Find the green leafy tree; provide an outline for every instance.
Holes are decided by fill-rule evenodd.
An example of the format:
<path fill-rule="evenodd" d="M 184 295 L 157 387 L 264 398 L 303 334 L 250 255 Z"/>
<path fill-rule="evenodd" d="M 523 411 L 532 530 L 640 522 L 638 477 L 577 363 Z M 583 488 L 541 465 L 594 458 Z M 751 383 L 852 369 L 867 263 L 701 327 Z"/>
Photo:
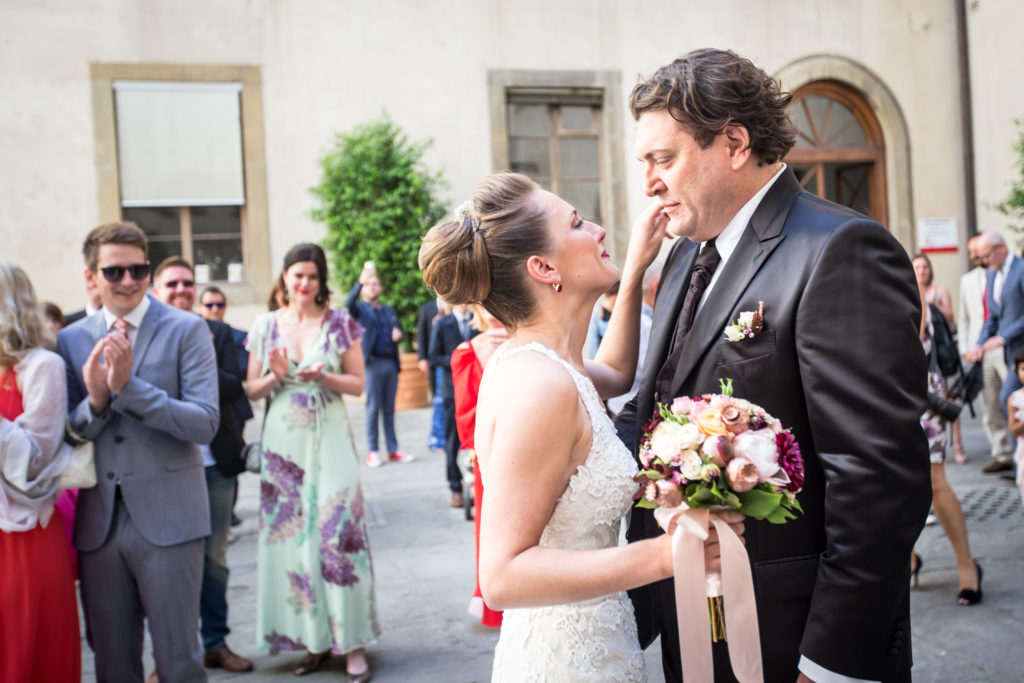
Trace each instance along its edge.
<path fill-rule="evenodd" d="M 384 289 L 383 299 L 394 307 L 405 335 L 405 347 L 414 337 L 418 308 L 432 296 L 423 283 L 417 260 L 421 237 L 446 213 L 446 203 L 437 197 L 445 185 L 440 173 L 433 173 L 422 166 L 421 159 L 432 141 L 411 142 L 385 114 L 382 118 L 358 126 L 349 132 L 337 134 L 333 147 L 320 161 L 322 172 L 321 182 L 310 190 L 320 201 L 312 213 L 314 219 L 325 224 L 327 234 L 323 241 L 340 293 L 347 293 L 357 280 L 366 261 L 374 261 Z"/>
<path fill-rule="evenodd" d="M 1017 155 L 1017 163 L 1016 174 L 1010 183 L 1010 189 L 1007 198 L 995 205 L 996 210 L 1011 218 L 1010 228 L 1018 235 L 1017 242 L 1018 247 L 1024 246 L 1024 120 L 1018 119 L 1014 121 L 1018 129 L 1018 136 L 1012 147 Z"/>

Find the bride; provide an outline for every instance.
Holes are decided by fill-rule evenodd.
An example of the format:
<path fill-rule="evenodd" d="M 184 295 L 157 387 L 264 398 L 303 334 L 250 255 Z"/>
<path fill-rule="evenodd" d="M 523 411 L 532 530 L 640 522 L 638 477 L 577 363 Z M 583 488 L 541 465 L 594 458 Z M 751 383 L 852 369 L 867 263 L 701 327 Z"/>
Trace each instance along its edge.
<path fill-rule="evenodd" d="M 590 315 L 597 298 L 620 276 L 603 245 L 605 230 L 579 216 L 571 205 L 517 173 L 497 173 L 484 178 L 460 217 L 435 225 L 423 240 L 418 259 L 425 283 L 451 304 L 479 302 L 506 326 L 512 337 L 493 356 L 484 375 L 478 401 L 475 445 L 486 490 L 481 517 L 479 572 L 484 600 L 493 608 L 506 610 L 494 662 L 493 681 L 644 681 L 647 677 L 631 605 L 624 591 L 672 576 L 670 536 L 618 546 L 620 522 L 631 506 L 637 463 L 618 438 L 601 400 L 627 391 L 634 378 L 639 335 L 642 275 L 659 251 L 667 221 L 655 202 L 634 223 L 615 310 L 595 360 L 581 358 Z M 718 567 L 718 539 L 712 535 L 704 548 L 708 567 Z M 727 519 L 742 531 L 739 515 Z"/>

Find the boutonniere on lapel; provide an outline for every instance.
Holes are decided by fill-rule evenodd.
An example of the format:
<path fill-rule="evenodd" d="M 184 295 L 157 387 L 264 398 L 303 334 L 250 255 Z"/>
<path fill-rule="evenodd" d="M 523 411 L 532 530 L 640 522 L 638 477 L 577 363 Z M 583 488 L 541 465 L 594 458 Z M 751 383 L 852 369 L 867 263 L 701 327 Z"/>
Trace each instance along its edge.
<path fill-rule="evenodd" d="M 737 320 L 726 327 L 724 333 L 728 341 L 734 342 L 753 337 L 763 331 L 764 327 L 764 302 L 760 300 L 758 310 L 741 312 Z"/>

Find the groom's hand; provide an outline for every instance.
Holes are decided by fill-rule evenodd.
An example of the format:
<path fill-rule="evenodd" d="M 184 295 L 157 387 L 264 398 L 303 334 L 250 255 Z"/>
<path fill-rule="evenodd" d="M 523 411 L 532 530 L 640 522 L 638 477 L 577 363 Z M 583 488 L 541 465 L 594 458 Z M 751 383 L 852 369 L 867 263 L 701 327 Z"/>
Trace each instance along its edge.
<path fill-rule="evenodd" d="M 709 530 L 709 535 L 705 543 L 705 565 L 708 571 L 721 571 L 721 549 L 717 529 L 712 525 Z M 743 536 L 745 515 L 735 510 L 728 510 L 715 513 L 719 518 L 726 522 L 735 534 L 739 537 L 741 542 L 745 543 Z"/>

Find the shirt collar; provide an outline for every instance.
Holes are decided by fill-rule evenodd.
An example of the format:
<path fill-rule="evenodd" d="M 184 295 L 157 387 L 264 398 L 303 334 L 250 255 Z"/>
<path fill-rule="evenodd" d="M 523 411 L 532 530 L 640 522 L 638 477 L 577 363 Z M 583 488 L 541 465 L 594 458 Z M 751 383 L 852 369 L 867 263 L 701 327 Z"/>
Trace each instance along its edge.
<path fill-rule="evenodd" d="M 122 318 L 135 329 L 138 330 L 145 315 L 150 305 L 150 299 L 147 293 L 138 305 Z M 101 309 L 103 314 L 107 330 L 111 329 L 114 323 L 118 318 L 107 307 Z"/>
<path fill-rule="evenodd" d="M 787 168 L 784 162 L 781 167 L 773 177 L 739 210 L 715 240 L 715 246 L 721 258 L 721 263 L 719 269 L 729 260 L 751 218 L 768 191 Z"/>
<path fill-rule="evenodd" d="M 1008 251 L 1007 256 L 1002 266 L 999 270 L 999 273 L 1005 278 L 1009 271 L 1012 262 L 1015 257 L 1012 251 Z"/>

